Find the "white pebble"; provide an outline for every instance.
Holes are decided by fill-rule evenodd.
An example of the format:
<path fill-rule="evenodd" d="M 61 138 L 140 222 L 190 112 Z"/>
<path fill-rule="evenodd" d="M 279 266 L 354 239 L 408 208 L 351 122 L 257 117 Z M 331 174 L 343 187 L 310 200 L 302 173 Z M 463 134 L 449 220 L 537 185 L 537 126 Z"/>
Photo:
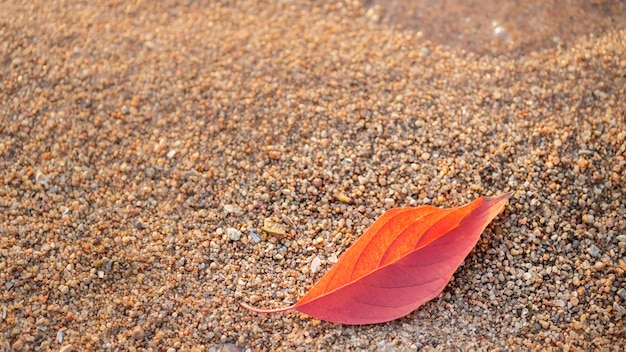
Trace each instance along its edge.
<path fill-rule="evenodd" d="M 593 257 L 597 257 L 599 255 L 600 251 L 598 247 L 594 245 L 591 245 L 588 250 L 588 253 Z"/>
<path fill-rule="evenodd" d="M 231 241 L 238 241 L 241 237 L 241 232 L 238 230 L 234 228 L 227 228 L 227 230 L 226 231 L 228 236 Z"/>
<path fill-rule="evenodd" d="M 254 231 L 250 230 L 250 235 L 254 243 L 256 243 L 260 242 L 261 239 Z"/>
<path fill-rule="evenodd" d="M 315 256 L 311 263 L 311 267 L 310 269 L 313 274 L 318 271 L 321 265 L 321 261 L 319 257 L 317 256 Z"/>
<path fill-rule="evenodd" d="M 36 182 L 44 185 L 47 186 L 49 182 L 49 178 L 44 174 L 40 171 L 38 170 L 36 174 Z"/>

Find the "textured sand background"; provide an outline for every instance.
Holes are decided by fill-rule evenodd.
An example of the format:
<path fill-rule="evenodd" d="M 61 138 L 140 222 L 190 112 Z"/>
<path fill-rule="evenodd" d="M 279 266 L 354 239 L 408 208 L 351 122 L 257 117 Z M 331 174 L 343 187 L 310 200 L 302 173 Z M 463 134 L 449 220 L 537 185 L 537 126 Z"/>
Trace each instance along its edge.
<path fill-rule="evenodd" d="M 527 350 L 617 350 L 625 344 L 626 272 L 626 31 L 623 1 L 572 2 L 521 8 L 506 2 L 447 2 L 443 5 L 420 1 L 323 2 L 293 1 L 272 2 L 126 1 L 1 1 L 0 16 L 0 350 L 149 350 L 153 351 L 324 350 L 364 349 L 381 351 L 474 349 Z M 509 191 L 515 192 L 504 212 L 491 224 L 443 294 L 408 316 L 386 324 L 350 327 L 326 323 L 295 312 L 259 316 L 238 306 L 241 300 L 267 308 L 295 303 L 380 213 L 394 206 L 429 204 L 450 207 Z M 283 226 L 288 234 L 280 237 L 260 230 L 267 219 Z M 310 272 L 315 257 L 320 258 L 320 271 Z"/>

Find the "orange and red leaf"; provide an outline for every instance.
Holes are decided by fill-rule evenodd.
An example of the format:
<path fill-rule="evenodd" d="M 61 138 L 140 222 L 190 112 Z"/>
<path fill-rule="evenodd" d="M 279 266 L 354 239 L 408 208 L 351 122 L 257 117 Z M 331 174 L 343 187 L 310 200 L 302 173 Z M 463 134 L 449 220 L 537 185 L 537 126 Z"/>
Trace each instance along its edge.
<path fill-rule="evenodd" d="M 341 256 L 336 264 L 314 285 L 308 293 L 293 306 L 274 310 L 263 310 L 241 303 L 245 308 L 262 313 L 269 313 L 294 309 L 323 320 L 347 324 L 369 324 L 389 321 L 404 316 L 441 293 L 455 271 L 476 244 L 482 232 L 492 219 L 502 211 L 511 194 L 505 194 L 498 197 L 482 197 L 465 206 L 452 209 L 441 209 L 429 206 L 397 208 L 387 211 Z"/>

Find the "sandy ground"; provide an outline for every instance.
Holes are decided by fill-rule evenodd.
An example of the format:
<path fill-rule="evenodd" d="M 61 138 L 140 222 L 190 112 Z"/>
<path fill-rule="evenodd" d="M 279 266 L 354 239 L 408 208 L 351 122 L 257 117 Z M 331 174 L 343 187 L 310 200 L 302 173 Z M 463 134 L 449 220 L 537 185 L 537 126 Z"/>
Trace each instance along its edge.
<path fill-rule="evenodd" d="M 314 2 L 302 1 L 272 2 L 126 1 L 1 1 L 0 10 L 0 350 L 40 351 L 127 350 L 149 351 L 366 350 L 617 350 L 625 344 L 626 272 L 626 33 L 619 15 L 594 27 L 582 20 L 556 40 L 551 29 L 533 42 L 513 20 L 501 20 L 479 47 L 446 41 L 446 21 L 434 31 L 393 21 L 398 2 Z M 297 302 L 355 239 L 387 208 L 412 205 L 458 206 L 483 195 L 494 195 L 515 192 L 504 212 L 492 223 L 442 294 L 410 315 L 389 323 L 366 326 L 345 326 L 323 322 L 295 312 L 259 316 L 238 306 L 242 300 L 268 309 Z M 622 13 L 622 2 L 597 2 L 603 15 Z M 265 220 L 281 224 L 288 232 L 282 236 L 261 231 Z M 426 22 L 417 6 L 405 13 Z M 312 274 L 310 267 L 315 257 L 320 258 L 320 270 Z"/>

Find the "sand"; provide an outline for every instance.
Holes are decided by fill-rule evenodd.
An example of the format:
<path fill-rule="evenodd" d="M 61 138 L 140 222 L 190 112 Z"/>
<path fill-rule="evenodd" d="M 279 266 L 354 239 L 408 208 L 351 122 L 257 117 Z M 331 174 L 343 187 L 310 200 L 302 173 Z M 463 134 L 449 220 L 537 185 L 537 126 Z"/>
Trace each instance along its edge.
<path fill-rule="evenodd" d="M 479 47 L 453 40 L 456 27 L 408 25 L 393 15 L 391 3 L 276 1 L 209 2 L 185 1 L 136 2 L 2 1 L 0 13 L 0 350 L 39 351 L 127 350 L 140 351 L 373 350 L 381 351 L 442 350 L 617 350 L 625 344 L 626 272 L 626 36 L 623 3 L 607 1 L 597 3 L 606 19 L 578 21 L 553 41 L 554 29 L 543 29 L 537 40 L 517 22 L 504 15 Z M 238 306 L 241 301 L 269 308 L 294 304 L 377 217 L 393 206 L 459 206 L 479 197 L 514 191 L 508 206 L 490 225 L 442 294 L 411 314 L 390 323 L 364 326 L 341 326 L 293 312 L 259 316 Z M 457 19 L 454 7 L 431 10 L 432 18 Z M 567 9 L 549 8 L 567 14 L 584 6 L 572 3 Z"/>

